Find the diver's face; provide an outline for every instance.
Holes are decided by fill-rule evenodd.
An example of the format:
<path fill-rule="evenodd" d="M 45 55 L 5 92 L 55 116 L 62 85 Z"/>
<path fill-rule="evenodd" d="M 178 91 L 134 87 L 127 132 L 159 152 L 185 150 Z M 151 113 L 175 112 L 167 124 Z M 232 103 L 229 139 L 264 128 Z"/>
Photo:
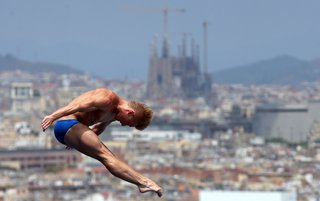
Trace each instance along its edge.
<path fill-rule="evenodd" d="M 124 126 L 135 127 L 137 124 L 137 119 L 134 111 L 132 110 L 121 110 L 123 111 L 119 111 L 119 112 L 116 119 L 120 122 L 122 126 Z"/>

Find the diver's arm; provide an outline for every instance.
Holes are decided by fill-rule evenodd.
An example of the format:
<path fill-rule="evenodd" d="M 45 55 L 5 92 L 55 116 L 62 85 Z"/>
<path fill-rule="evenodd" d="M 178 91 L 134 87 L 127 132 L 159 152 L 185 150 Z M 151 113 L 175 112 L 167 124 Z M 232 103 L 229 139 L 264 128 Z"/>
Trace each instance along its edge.
<path fill-rule="evenodd" d="M 94 125 L 93 126 L 91 129 L 95 134 L 99 136 L 105 129 L 108 124 L 109 126 L 109 122 L 100 122 Z"/>
<path fill-rule="evenodd" d="M 81 95 L 72 101 L 66 106 L 59 109 L 53 113 L 47 116 L 42 120 L 42 124 L 41 125 L 43 129 L 44 130 L 45 130 L 56 120 L 64 116 L 65 116 L 76 113 L 77 112 L 88 112 L 93 111 L 99 109 L 104 109 L 108 107 L 111 104 L 114 94 L 108 90 L 99 90 L 101 91 L 94 90 L 96 91 L 91 91 Z"/>

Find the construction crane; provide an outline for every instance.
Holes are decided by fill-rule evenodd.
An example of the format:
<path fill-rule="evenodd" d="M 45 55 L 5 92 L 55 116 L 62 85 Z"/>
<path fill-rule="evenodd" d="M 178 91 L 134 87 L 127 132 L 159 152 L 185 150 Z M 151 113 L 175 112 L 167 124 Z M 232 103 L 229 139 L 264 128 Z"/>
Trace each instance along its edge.
<path fill-rule="evenodd" d="M 169 48 L 168 39 L 168 13 L 171 12 L 184 13 L 185 11 L 185 9 L 173 8 L 169 8 L 167 5 L 166 0 L 163 7 L 152 7 L 134 6 L 136 7 L 128 6 L 124 7 L 125 11 L 126 10 L 141 12 L 153 12 L 151 13 L 158 12 L 162 12 L 163 14 L 163 45 L 162 56 L 164 57 L 168 57 Z"/>
<path fill-rule="evenodd" d="M 169 8 L 168 7 L 166 4 L 162 9 L 164 19 L 163 17 L 163 26 L 164 34 L 168 34 L 168 12 L 177 12 L 184 13 L 185 11 L 185 9 L 181 9 Z"/>

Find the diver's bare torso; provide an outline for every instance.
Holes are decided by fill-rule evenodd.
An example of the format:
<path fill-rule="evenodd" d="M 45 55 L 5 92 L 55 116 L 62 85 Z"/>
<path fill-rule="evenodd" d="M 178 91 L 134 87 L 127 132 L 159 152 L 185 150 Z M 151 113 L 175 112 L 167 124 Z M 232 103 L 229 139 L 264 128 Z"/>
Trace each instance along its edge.
<path fill-rule="evenodd" d="M 78 112 L 74 114 L 62 117 L 60 120 L 69 119 L 75 119 L 79 121 L 81 123 L 87 126 L 91 126 L 98 123 L 105 123 L 108 125 L 114 121 L 115 121 L 115 113 L 107 111 L 95 110 L 97 111 L 85 112 Z"/>
<path fill-rule="evenodd" d="M 102 89 L 98 89 L 96 90 L 91 92 L 92 94 L 88 93 L 79 97 L 77 101 L 81 101 L 81 99 L 85 99 L 90 98 L 90 96 L 98 94 L 98 96 L 104 97 L 108 96 L 111 100 L 109 104 L 104 106 L 106 107 L 102 109 L 96 109 L 92 111 L 88 112 L 76 112 L 76 113 L 61 117 L 59 120 L 70 119 L 75 119 L 79 121 L 81 123 L 87 126 L 91 126 L 95 124 L 102 123 L 107 124 L 107 125 L 114 121 L 115 121 L 116 109 L 116 105 L 118 104 L 119 98 L 118 96 L 117 96 L 109 90 Z"/>

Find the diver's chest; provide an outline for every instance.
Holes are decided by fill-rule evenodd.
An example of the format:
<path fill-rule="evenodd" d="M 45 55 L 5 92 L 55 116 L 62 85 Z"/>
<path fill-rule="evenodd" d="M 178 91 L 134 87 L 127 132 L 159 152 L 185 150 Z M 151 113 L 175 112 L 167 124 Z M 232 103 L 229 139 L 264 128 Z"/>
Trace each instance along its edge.
<path fill-rule="evenodd" d="M 97 111 L 96 115 L 95 113 L 95 117 L 96 117 L 98 122 L 110 122 L 114 120 L 115 116 L 115 114 L 109 112 L 103 111 Z"/>

